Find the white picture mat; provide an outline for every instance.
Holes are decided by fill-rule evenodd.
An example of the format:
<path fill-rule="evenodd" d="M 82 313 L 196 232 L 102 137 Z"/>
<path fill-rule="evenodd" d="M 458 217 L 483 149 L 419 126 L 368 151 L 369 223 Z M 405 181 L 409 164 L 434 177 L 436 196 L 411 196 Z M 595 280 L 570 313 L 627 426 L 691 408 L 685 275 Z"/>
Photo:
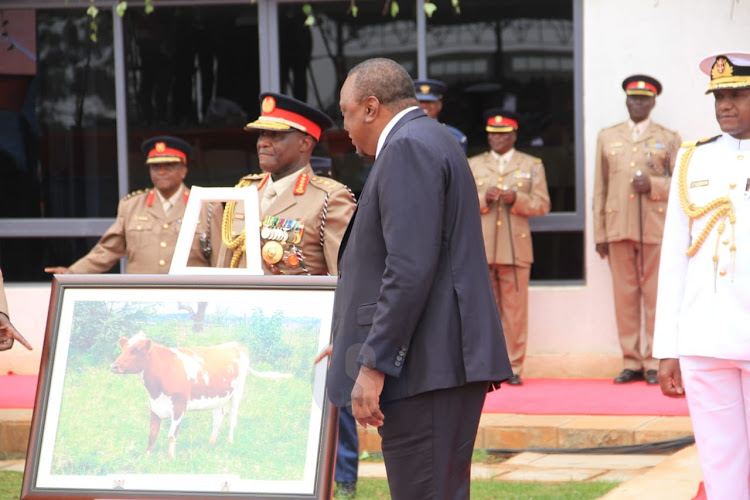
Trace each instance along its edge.
<path fill-rule="evenodd" d="M 95 476 L 84 475 L 66 476 L 52 473 L 52 459 L 57 443 L 57 428 L 63 396 L 63 385 L 68 367 L 68 348 L 71 337 L 75 304 L 80 301 L 150 302 L 173 310 L 177 302 L 195 302 L 208 300 L 212 307 L 241 310 L 252 304 L 270 313 L 275 312 L 291 316 L 309 315 L 319 318 L 321 322 L 315 342 L 319 351 L 327 346 L 330 339 L 331 319 L 329 313 L 333 305 L 333 290 L 280 290 L 258 289 L 236 290 L 175 288 L 170 290 L 141 288 L 131 288 L 116 290 L 71 288 L 66 291 L 61 305 L 55 347 L 55 359 L 52 369 L 44 430 L 39 448 L 39 463 L 36 486 L 41 488 L 110 489 L 114 479 L 125 479 L 130 490 L 174 491 L 176 484 L 178 491 L 217 492 L 219 483 L 230 482 L 234 492 L 272 493 L 282 491 L 294 494 L 308 494 L 313 491 L 316 477 L 317 455 L 321 435 L 326 369 L 325 362 L 314 366 L 313 394 L 309 404 L 309 418 L 306 454 L 303 479 L 272 481 L 241 478 L 231 472 L 221 476 L 206 474 L 131 474 Z"/>
<path fill-rule="evenodd" d="M 192 186 L 169 272 L 169 274 L 194 275 L 235 275 L 239 274 L 250 275 L 264 275 L 260 252 L 260 244 L 258 192 L 256 186 L 242 187 L 227 187 L 209 188 L 198 186 Z M 202 202 L 224 202 L 226 201 L 240 201 L 244 203 L 245 223 L 246 268 L 192 267 L 187 265 L 192 244 L 199 220 Z M 218 252 L 216 247 L 211 251 Z"/>

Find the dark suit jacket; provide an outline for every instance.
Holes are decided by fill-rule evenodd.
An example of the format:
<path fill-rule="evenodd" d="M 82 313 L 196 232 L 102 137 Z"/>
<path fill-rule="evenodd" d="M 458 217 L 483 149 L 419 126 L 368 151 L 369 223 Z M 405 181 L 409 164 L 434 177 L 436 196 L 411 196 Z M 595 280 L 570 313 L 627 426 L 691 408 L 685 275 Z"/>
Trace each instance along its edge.
<path fill-rule="evenodd" d="M 333 350 L 328 379 L 329 397 L 335 406 L 349 405 L 352 387 L 362 364 L 387 374 L 381 401 L 400 399 L 427 391 L 460 386 L 470 382 L 507 380 L 512 374 L 490 281 L 482 234 L 475 183 L 464 153 L 445 127 L 419 110 L 412 110 L 401 118 L 389 134 L 368 178 L 339 250 L 339 275 L 333 311 Z"/>

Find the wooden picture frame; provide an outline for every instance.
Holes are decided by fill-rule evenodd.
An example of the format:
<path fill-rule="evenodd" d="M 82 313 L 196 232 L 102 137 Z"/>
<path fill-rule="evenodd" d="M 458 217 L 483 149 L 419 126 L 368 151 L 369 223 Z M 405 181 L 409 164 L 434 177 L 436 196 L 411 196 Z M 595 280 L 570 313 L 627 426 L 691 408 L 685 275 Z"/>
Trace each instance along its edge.
<path fill-rule="evenodd" d="M 22 500 L 71 499 L 167 499 L 182 498 L 221 499 L 331 499 L 338 414 L 328 401 L 325 393 L 326 363 L 313 364 L 314 356 L 330 343 L 331 317 L 336 277 L 113 275 L 56 275 L 53 281 L 45 339 L 21 495 Z M 224 420 L 214 432 L 214 411 L 190 411 L 215 407 L 218 399 Z M 156 427 L 155 439 L 151 426 L 157 413 L 165 418 Z M 232 414 L 237 423 L 230 441 Z"/>

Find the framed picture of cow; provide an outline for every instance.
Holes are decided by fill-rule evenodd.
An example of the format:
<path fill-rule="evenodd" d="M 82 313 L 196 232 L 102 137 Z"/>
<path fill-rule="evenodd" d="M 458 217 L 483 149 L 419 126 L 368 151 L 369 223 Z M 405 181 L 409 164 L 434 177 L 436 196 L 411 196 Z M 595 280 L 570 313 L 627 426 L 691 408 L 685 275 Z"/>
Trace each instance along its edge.
<path fill-rule="evenodd" d="M 41 366 L 22 489 L 22 500 L 62 498 L 73 499 L 273 498 L 278 499 L 331 499 L 337 416 L 325 393 L 326 363 L 313 364 L 314 356 L 329 344 L 335 277 L 114 275 L 58 275 L 53 282 Z"/>

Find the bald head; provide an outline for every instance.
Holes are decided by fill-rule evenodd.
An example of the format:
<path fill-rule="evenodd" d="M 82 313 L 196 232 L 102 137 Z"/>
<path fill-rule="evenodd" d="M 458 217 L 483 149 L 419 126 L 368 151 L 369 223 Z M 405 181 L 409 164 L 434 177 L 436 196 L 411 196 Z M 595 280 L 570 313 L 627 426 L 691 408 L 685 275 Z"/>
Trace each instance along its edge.
<path fill-rule="evenodd" d="M 396 112 L 411 106 L 418 106 L 412 78 L 404 68 L 393 60 L 382 58 L 374 58 L 363 61 L 349 71 L 348 78 L 352 80 L 354 89 L 357 98 L 362 99 L 373 95 L 384 106 Z"/>

